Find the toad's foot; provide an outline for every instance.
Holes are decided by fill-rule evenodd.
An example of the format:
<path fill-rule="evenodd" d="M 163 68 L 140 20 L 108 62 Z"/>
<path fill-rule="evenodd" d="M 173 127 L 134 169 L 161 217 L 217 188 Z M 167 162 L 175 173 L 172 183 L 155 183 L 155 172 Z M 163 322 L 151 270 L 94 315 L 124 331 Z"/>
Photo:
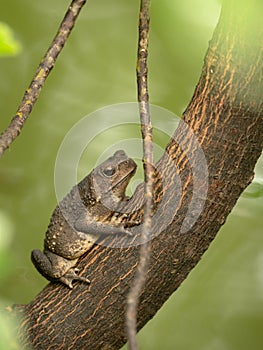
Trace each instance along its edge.
<path fill-rule="evenodd" d="M 58 280 L 66 285 L 71 289 L 73 289 L 73 285 L 72 283 L 74 280 L 79 281 L 86 282 L 84 283 L 90 284 L 90 280 L 84 277 L 79 276 L 75 273 L 79 271 L 79 269 L 75 268 L 70 268 L 72 269 L 68 270 L 66 274 L 59 278 L 60 279 Z"/>

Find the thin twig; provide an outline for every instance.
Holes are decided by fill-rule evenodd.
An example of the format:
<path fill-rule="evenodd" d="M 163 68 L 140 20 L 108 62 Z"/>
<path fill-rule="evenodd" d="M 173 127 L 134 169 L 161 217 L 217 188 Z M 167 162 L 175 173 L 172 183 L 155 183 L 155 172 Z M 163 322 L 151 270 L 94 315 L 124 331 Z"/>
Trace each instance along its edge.
<path fill-rule="evenodd" d="M 40 94 L 40 92 L 47 78 L 55 63 L 57 58 L 70 34 L 74 26 L 80 11 L 86 2 L 86 0 L 73 0 L 67 11 L 65 16 L 53 41 L 42 60 L 37 70 L 29 87 L 26 91 L 19 107 L 9 126 L 0 136 L 0 158 L 5 151 L 17 137 L 20 133 L 32 109 Z"/>
<path fill-rule="evenodd" d="M 146 280 L 147 273 L 150 257 L 151 243 L 150 245 L 151 219 L 153 181 L 153 157 L 152 134 L 152 129 L 149 106 L 148 83 L 147 79 L 148 67 L 147 63 L 148 55 L 149 26 L 150 18 L 150 0 L 141 0 L 139 20 L 139 37 L 138 48 L 137 75 L 138 97 L 141 124 L 141 128 L 143 143 L 143 160 L 145 184 L 145 198 L 144 217 L 142 229 L 142 240 L 143 242 L 140 249 L 140 257 L 135 278 L 127 299 L 127 308 L 126 319 L 128 342 L 129 350 L 138 350 L 138 345 L 136 337 L 137 327 L 137 310 L 141 292 Z"/>

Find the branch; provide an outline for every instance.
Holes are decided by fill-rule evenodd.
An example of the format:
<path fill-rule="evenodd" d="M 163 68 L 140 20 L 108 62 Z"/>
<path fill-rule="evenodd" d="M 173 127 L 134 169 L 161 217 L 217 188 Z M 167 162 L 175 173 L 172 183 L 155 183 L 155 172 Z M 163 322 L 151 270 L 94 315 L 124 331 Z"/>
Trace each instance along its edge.
<path fill-rule="evenodd" d="M 160 211 L 153 215 L 152 233 L 159 232 L 151 242 L 151 259 L 146 282 L 141 293 L 138 313 L 137 330 L 141 329 L 154 315 L 174 291 L 178 288 L 201 258 L 213 240 L 244 189 L 252 181 L 255 164 L 261 153 L 263 145 L 263 103 L 262 99 L 263 83 L 263 47 L 262 4 L 261 0 L 255 1 L 229 0 L 224 2 L 219 24 L 210 43 L 201 75 L 193 97 L 172 139 L 167 146 L 165 154 L 156 165 L 158 172 L 166 182 L 163 194 L 164 201 Z M 23 337 L 24 344 L 38 350 L 59 349 L 89 349 L 112 350 L 121 348 L 127 340 L 125 329 L 125 315 L 127 296 L 134 277 L 138 261 L 139 251 L 137 246 L 119 249 L 113 248 L 114 242 L 110 245 L 95 245 L 93 249 L 80 259 L 78 266 L 84 276 L 89 277 L 92 282 L 89 289 L 85 284 L 78 284 L 72 291 L 58 283 L 49 283 L 29 305 L 21 305 L 15 308 L 22 317 L 20 332 Z M 203 170 L 193 143 L 193 134 L 197 137 L 206 159 L 208 170 L 208 185 L 206 198 L 197 197 L 196 205 L 191 206 L 192 198 L 197 195 L 193 190 L 194 186 L 201 190 L 204 186 Z M 129 212 L 139 203 L 143 202 L 144 194 L 142 190 L 136 192 L 133 198 L 127 204 Z M 181 231 L 184 222 L 191 219 L 200 209 L 199 203 L 203 203 L 201 214 L 186 233 Z M 178 185 L 176 179 L 180 175 L 181 192 L 178 199 Z M 171 215 L 172 219 L 167 226 L 166 218 Z M 198 176 L 192 172 L 196 168 Z"/>
<path fill-rule="evenodd" d="M 139 301 L 140 294 L 145 283 L 150 257 L 151 244 L 150 241 L 150 235 L 152 223 L 151 213 L 153 200 L 152 191 L 153 193 L 153 180 L 154 176 L 153 169 L 153 156 L 152 133 L 152 127 L 149 106 L 148 83 L 147 77 L 148 69 L 147 61 L 148 57 L 149 26 L 150 18 L 150 0 L 141 0 L 139 19 L 138 57 L 136 73 L 137 71 L 138 98 L 140 114 L 142 138 L 143 140 L 143 159 L 145 186 L 145 198 L 144 213 L 142 229 L 142 242 L 140 250 L 140 255 L 137 270 L 133 284 L 127 298 L 127 310 L 126 319 L 127 331 L 129 342 L 129 348 L 132 350 L 137 350 L 138 346 L 136 338 L 137 309 Z"/>
<path fill-rule="evenodd" d="M 60 53 L 74 26 L 80 11 L 86 2 L 86 0 L 73 0 L 69 7 L 56 35 L 51 45 L 42 60 L 28 88 L 25 93 L 20 105 L 16 113 L 8 127 L 0 136 L 0 157 L 1 157 L 14 140 L 18 137 L 40 94 L 42 88 L 50 72 L 54 66 L 58 56 Z"/>

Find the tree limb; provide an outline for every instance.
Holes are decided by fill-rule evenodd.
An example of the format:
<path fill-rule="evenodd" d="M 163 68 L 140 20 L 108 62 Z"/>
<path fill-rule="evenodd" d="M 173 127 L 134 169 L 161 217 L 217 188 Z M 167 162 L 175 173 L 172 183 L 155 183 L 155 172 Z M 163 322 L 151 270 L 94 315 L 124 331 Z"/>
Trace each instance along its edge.
<path fill-rule="evenodd" d="M 42 60 L 28 88 L 25 93 L 16 113 L 8 127 L 0 136 L 0 158 L 11 144 L 19 135 L 39 96 L 42 88 L 50 72 L 54 66 L 57 58 L 60 53 L 74 26 L 80 11 L 86 2 L 86 0 L 72 0 L 72 1 L 53 41 Z"/>
<path fill-rule="evenodd" d="M 153 162 L 152 126 L 150 114 L 148 88 L 148 81 L 147 77 L 148 71 L 148 49 L 149 33 L 150 11 L 150 0 L 141 0 L 139 19 L 138 59 L 136 73 L 137 71 L 138 97 L 143 145 L 143 155 L 144 177 L 145 183 L 144 187 L 145 197 L 144 212 L 142 230 L 142 243 L 140 248 L 139 261 L 135 278 L 127 298 L 127 311 L 126 315 L 127 333 L 129 341 L 129 346 L 130 350 L 138 350 L 138 344 L 136 338 L 137 309 L 141 292 L 144 284 L 145 284 L 150 257 L 151 244 L 150 237 L 152 222 L 153 188 L 154 179 Z"/>
<path fill-rule="evenodd" d="M 166 153 L 157 164 L 157 169 L 163 179 L 167 180 L 164 192 L 168 194 L 162 210 L 154 214 L 153 231 L 161 231 L 152 241 L 151 261 L 138 308 L 138 330 L 143 327 L 184 280 L 198 262 L 213 240 L 244 189 L 252 181 L 254 166 L 261 153 L 263 144 L 263 103 L 262 99 L 263 83 L 263 30 L 261 17 L 262 5 L 261 0 L 244 1 L 240 0 L 229 0 L 224 2 L 220 20 L 209 46 L 200 78 L 192 99 L 183 116 L 183 120 L 179 125 L 166 149 Z M 15 310 L 23 316 L 20 330 L 25 344 L 30 345 L 34 349 L 98 349 L 107 350 L 119 349 L 127 340 L 125 333 L 125 320 L 126 298 L 136 270 L 139 252 L 136 246 L 120 249 L 115 249 L 108 246 L 97 245 L 83 257 L 78 266 L 91 281 L 90 290 L 84 283 L 71 290 L 59 284 L 49 284 L 30 304 L 17 306 Z M 196 168 L 202 173 L 198 160 L 194 157 L 196 149 L 193 145 L 193 132 L 198 139 L 204 153 L 208 168 L 208 189 L 204 204 L 201 214 L 191 228 L 185 234 L 180 230 L 185 219 L 195 214 L 199 207 L 195 206 L 187 213 L 192 198 L 194 179 L 200 190 L 204 185 L 202 175 L 195 180 L 191 169 Z M 178 207 L 174 207 L 174 198 L 178 195 L 174 179 L 180 174 L 182 192 L 180 196 Z M 143 198 L 143 191 L 136 191 L 134 198 L 128 205 L 133 206 Z M 163 218 L 171 214 L 173 218 L 169 225 L 163 226 Z M 190 163 L 189 154 L 193 156 Z"/>

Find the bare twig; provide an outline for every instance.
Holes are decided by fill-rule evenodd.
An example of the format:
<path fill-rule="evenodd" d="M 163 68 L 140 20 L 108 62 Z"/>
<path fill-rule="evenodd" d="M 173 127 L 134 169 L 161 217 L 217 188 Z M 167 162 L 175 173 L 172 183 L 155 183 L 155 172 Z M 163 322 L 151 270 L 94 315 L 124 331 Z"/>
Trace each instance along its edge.
<path fill-rule="evenodd" d="M 146 279 L 150 255 L 151 246 L 150 242 L 151 220 L 152 195 L 153 183 L 153 157 L 152 134 L 152 128 L 149 107 L 148 82 L 147 79 L 148 68 L 147 64 L 148 52 L 149 28 L 150 14 L 150 0 L 141 0 L 139 20 L 139 33 L 137 71 L 138 98 L 141 124 L 141 129 L 143 141 L 143 159 L 145 183 L 145 199 L 144 218 L 142 230 L 142 244 L 140 250 L 140 257 L 133 285 L 130 290 L 127 301 L 127 309 L 126 318 L 127 332 L 130 350 L 138 350 L 138 345 L 136 337 L 137 325 L 137 308 L 140 295 Z"/>
<path fill-rule="evenodd" d="M 36 72 L 30 85 L 26 91 L 19 107 L 9 126 L 0 136 L 0 157 L 16 138 L 20 133 L 32 109 L 40 94 L 40 92 L 47 78 L 55 63 L 57 58 L 70 34 L 74 26 L 80 11 L 86 2 L 86 0 L 73 0 L 70 5 L 65 16 L 53 41 L 42 60 Z"/>

